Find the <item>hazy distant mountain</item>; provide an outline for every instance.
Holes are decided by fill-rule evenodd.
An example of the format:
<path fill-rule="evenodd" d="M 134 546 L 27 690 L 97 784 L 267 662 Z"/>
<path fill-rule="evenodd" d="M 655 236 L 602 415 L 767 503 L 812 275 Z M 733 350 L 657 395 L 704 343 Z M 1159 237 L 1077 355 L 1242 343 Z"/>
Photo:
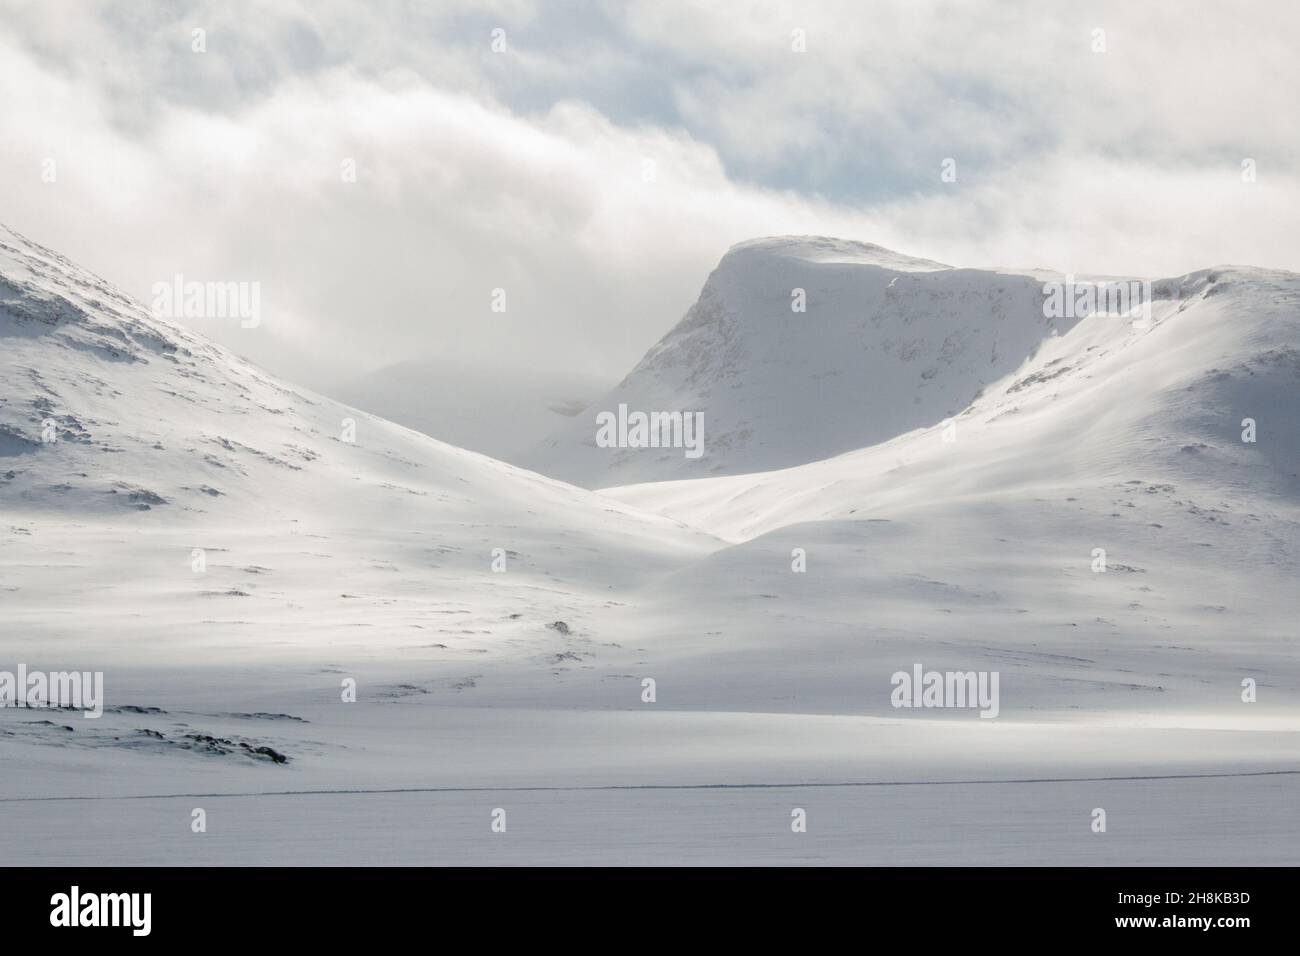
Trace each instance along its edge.
<path fill-rule="evenodd" d="M 443 441 L 506 461 L 515 461 L 542 436 L 579 414 L 609 387 L 609 381 L 595 376 L 570 374 L 545 368 L 526 369 L 501 366 L 474 366 L 453 360 L 436 358 L 411 359 L 329 387 L 326 391 L 345 402 Z"/>

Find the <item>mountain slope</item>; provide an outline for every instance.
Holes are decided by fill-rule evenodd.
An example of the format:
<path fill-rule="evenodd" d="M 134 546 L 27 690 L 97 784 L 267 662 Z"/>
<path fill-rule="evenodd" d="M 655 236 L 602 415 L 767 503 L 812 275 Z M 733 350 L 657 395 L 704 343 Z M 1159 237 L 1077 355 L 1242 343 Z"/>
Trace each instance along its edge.
<path fill-rule="evenodd" d="M 461 618 L 449 644 L 486 642 L 495 654 L 511 636 L 548 645 L 559 638 L 544 625 L 608 601 L 610 588 L 626 588 L 713 547 L 708 537 L 570 486 L 449 445 L 280 382 L 170 321 L 160 319 L 57 254 L 3 228 L 0 233 L 0 563 L 5 582 L 8 624 L 33 655 L 73 633 L 49 602 L 92 605 L 100 638 L 182 658 L 210 634 L 259 641 L 348 642 L 382 610 L 388 622 L 377 639 L 383 645 L 406 629 L 440 631 L 450 603 Z M 241 623 L 177 629 L 187 617 L 228 619 Z"/>

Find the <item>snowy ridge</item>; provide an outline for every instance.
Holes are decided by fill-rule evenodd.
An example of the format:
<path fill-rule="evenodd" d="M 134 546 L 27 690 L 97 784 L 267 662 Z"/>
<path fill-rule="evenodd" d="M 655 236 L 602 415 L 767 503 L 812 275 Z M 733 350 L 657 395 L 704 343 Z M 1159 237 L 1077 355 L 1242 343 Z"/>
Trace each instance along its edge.
<path fill-rule="evenodd" d="M 278 381 L 219 346 L 148 310 L 62 257 L 0 226 L 0 339 L 4 345 L 0 376 L 0 455 L 6 464 L 0 484 L 10 505 L 57 513 L 163 509 L 180 514 L 328 514 L 341 484 L 356 498 L 356 485 L 384 496 L 448 494 L 472 482 L 484 508 L 536 499 L 608 515 L 608 502 L 552 480 L 444 443 Z M 53 422 L 56 442 L 42 441 L 46 422 Z M 343 439 L 347 419 L 355 423 L 355 442 Z"/>

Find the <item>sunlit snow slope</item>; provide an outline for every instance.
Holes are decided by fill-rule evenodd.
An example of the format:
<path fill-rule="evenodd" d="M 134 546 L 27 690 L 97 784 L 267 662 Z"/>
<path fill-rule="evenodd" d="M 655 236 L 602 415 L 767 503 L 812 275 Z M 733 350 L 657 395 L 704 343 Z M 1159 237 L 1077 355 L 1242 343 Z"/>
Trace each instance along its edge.
<path fill-rule="evenodd" d="M 801 696 L 799 706 L 848 705 L 862 686 L 922 658 L 946 667 L 1001 669 L 1012 709 L 1074 709 L 1081 713 L 1180 714 L 1179 720 L 1250 722 L 1300 705 L 1300 657 L 1295 627 L 1300 607 L 1300 276 L 1247 268 L 1218 268 L 1152 284 L 1156 299 L 1149 324 L 1098 313 L 1043 341 L 1032 356 L 954 416 L 952 429 L 926 426 L 837 457 L 773 472 L 607 489 L 610 497 L 673 516 L 734 543 L 663 586 L 680 601 L 685 593 L 725 637 L 716 644 L 719 666 L 736 666 L 736 685 L 745 682 L 757 658 L 795 647 L 798 674 L 815 674 L 816 703 Z M 1240 685 L 1248 678 L 1267 688 L 1255 705 L 1243 706 Z M 797 549 L 806 557 L 806 573 L 792 571 Z M 750 627 L 738 622 L 738 608 L 748 609 Z M 709 671 L 696 655 L 691 668 Z"/>

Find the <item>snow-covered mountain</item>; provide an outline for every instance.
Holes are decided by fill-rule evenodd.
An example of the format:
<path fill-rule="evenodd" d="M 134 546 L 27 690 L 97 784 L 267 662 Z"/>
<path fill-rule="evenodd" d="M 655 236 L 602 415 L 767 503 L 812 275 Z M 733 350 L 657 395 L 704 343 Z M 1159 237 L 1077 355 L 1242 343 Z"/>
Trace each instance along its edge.
<path fill-rule="evenodd" d="M 865 447 L 960 413 L 990 384 L 1014 371 L 1048 338 L 1069 330 L 1074 320 L 1044 318 L 1041 279 L 1032 275 L 957 269 L 862 243 L 819 237 L 780 237 L 743 242 L 728 251 L 706 282 L 696 303 L 616 388 L 547 438 L 521 462 L 539 471 L 589 487 L 756 472 L 789 467 Z M 596 415 L 622 406 L 645 413 L 679 411 L 702 414 L 704 455 L 690 459 L 679 448 L 598 448 Z"/>
<path fill-rule="evenodd" d="M 1034 707 L 1209 727 L 1224 719 L 1258 729 L 1300 705 L 1295 623 L 1300 611 L 1300 297 L 1300 277 L 1293 273 L 1224 266 L 1154 283 L 1149 322 L 1097 312 L 1047 340 L 1017 371 L 993 382 L 947 426 L 920 428 L 830 459 L 770 472 L 605 489 L 612 498 L 673 516 L 734 543 L 657 586 L 733 636 L 719 662 L 778 654 L 771 642 L 799 647 L 798 672 L 815 673 L 819 697 L 847 706 L 872 673 L 922 657 L 999 670 Z M 1242 703 L 1245 681 L 1268 689 L 1257 703 Z M 696 656 L 691 666 L 704 673 L 711 667 Z"/>
<path fill-rule="evenodd" d="M 953 863 L 953 846 L 981 862 L 1296 862 L 1300 681 L 1294 631 L 1300 565 L 1299 276 L 1226 267 L 1155 283 L 1149 324 L 1106 313 L 1045 320 L 1040 275 L 963 271 L 837 240 L 763 240 L 731 251 L 688 320 L 599 409 L 621 401 L 652 411 L 705 403 L 705 470 L 782 463 L 774 470 L 588 491 L 469 452 L 284 383 L 132 301 L 55 253 L 0 227 L 0 667 L 103 669 L 107 701 L 102 720 L 0 708 L 0 791 L 12 852 L 94 863 L 463 862 L 796 861 Z M 894 708 L 890 676 L 916 667 L 1001 674 L 999 717 Z M 575 442 L 591 484 L 679 463 Z M 216 823 L 203 839 L 184 836 L 198 792 Z M 1101 805 L 1125 839 L 1096 839 L 1087 813 Z M 789 807 L 806 807 L 814 824 L 792 851 Z M 489 834 L 488 811 L 509 808 L 510 840 Z M 788 314 L 791 287 L 806 289 L 808 312 Z"/>
<path fill-rule="evenodd" d="M 881 442 L 812 464 L 748 475 L 607 489 L 609 495 L 666 511 L 732 540 L 744 540 L 793 523 L 869 516 L 891 509 L 931 510 L 950 502 L 1029 499 L 1064 488 L 1082 496 L 1104 487 L 1152 487 L 1152 495 L 1201 494 L 1206 516 L 1223 507 L 1272 512 L 1277 521 L 1294 521 L 1300 489 L 1300 275 L 1243 267 L 1219 267 L 1153 283 L 1150 317 L 1140 321 L 1100 311 L 1068 324 L 1055 323 L 1016 370 L 984 384 L 975 398 L 939 426 L 911 429 Z"/>

